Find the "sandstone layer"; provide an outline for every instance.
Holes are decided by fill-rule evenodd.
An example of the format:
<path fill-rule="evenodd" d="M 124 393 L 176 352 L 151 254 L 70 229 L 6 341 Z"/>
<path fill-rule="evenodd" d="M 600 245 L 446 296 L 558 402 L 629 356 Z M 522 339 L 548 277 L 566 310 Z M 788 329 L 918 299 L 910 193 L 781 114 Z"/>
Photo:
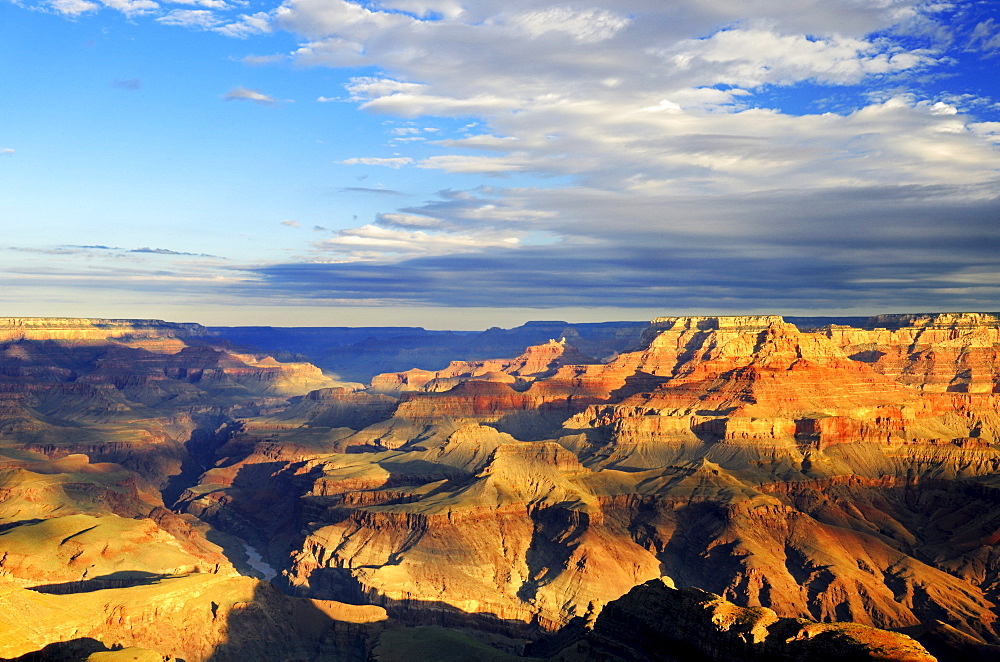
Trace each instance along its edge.
<path fill-rule="evenodd" d="M 930 659 L 915 643 L 872 628 L 911 632 L 944 661 L 996 651 L 1000 576 L 1000 362 L 1000 321 L 987 313 L 877 317 L 856 326 L 814 324 L 802 329 L 776 316 L 658 318 L 632 348 L 595 361 L 562 337 L 500 358 L 454 361 L 442 367 L 381 374 L 367 387 L 335 383 L 313 366 L 215 343 L 195 329 L 109 321 L 20 324 L 50 338 L 13 331 L 0 347 L 0 574 L 8 611 L 38 614 L 39 630 L 17 630 L 27 653 L 75 635 L 191 659 L 281 658 L 279 651 L 294 635 L 299 656 L 341 655 L 338 645 L 387 661 L 414 640 L 495 657 L 591 655 L 631 658 L 613 643 L 653 603 L 668 631 L 650 630 L 652 642 L 740 639 L 747 658 L 804 659 L 842 650 L 884 659 Z M 658 583 L 663 575 L 690 589 L 678 597 Z M 60 630 L 57 614 L 80 601 L 79 612 Z M 342 624 L 359 608 L 377 623 Z M 267 575 L 253 566 L 279 572 L 271 583 L 237 575 Z M 187 592 L 197 613 L 185 614 L 179 597 Z M 158 636 L 150 624 L 159 619 L 168 624 Z M 281 635 L 282 622 L 301 620 Z M 205 633 L 184 644 L 187 631 Z M 719 651 L 696 649 L 707 660 Z"/>
<path fill-rule="evenodd" d="M 202 326 L 155 321 L 99 320 L 0 319 L 0 594 L 0 658 L 31 654 L 59 656 L 123 646 L 151 649 L 188 660 L 278 658 L 296 635 L 302 635 L 304 651 L 336 648 L 340 634 L 355 642 L 368 636 L 336 624 L 359 610 L 385 616 L 377 607 L 356 607 L 287 598 L 268 585 L 240 576 L 234 563 L 246 569 L 248 556 L 236 549 L 242 542 L 191 516 L 168 509 L 186 481 L 197 480 L 204 449 L 215 443 L 225 426 L 240 416 L 255 415 L 310 389 L 337 385 L 311 364 L 279 362 L 270 357 L 215 344 Z M 312 621 L 305 630 L 283 620 L 296 613 Z M 245 617 L 247 628 L 236 626 Z"/>
<path fill-rule="evenodd" d="M 848 623 L 819 623 L 804 619 L 782 618 L 766 607 L 742 608 L 711 593 L 691 588 L 679 590 L 660 580 L 653 580 L 631 590 L 628 594 L 608 605 L 598 618 L 592 631 L 584 641 L 563 653 L 563 660 L 575 660 L 697 662 L 742 660 L 831 662 L 845 660 L 894 660 L 902 662 L 931 662 L 935 660 L 919 643 L 905 635 Z"/>
<path fill-rule="evenodd" d="M 372 602 L 413 623 L 471 623 L 505 632 L 551 631 L 588 618 L 634 586 L 664 573 L 748 607 L 768 607 L 784 618 L 856 622 L 870 627 L 903 628 L 939 620 L 981 643 L 996 642 L 997 556 L 993 547 L 997 493 L 990 480 L 1000 464 L 997 394 L 924 388 L 857 356 L 856 347 L 827 328 L 805 333 L 775 316 L 730 318 L 664 318 L 653 321 L 640 348 L 603 363 L 562 361 L 573 354 L 561 341 L 535 347 L 512 359 L 453 364 L 442 370 L 389 374 L 374 380 L 373 391 L 398 398 L 370 415 L 372 392 L 340 393 L 327 415 L 320 398 L 293 405 L 242 431 L 243 459 L 226 461 L 228 475 L 244 471 L 273 485 L 273 493 L 299 490 L 280 526 L 252 493 L 217 474 L 187 495 L 191 511 L 214 521 L 268 529 L 272 562 L 285 568 L 289 588 L 299 594 Z M 886 346 L 923 334 L 930 347 L 994 337 L 993 318 L 952 316 L 887 330 Z M 349 418 L 350 398 L 357 398 L 359 419 Z"/>

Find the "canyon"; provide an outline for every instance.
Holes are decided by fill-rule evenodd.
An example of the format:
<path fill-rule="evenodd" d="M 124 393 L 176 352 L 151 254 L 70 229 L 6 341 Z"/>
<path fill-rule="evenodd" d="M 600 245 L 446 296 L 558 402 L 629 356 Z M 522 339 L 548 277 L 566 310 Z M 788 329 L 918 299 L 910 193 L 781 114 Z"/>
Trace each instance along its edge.
<path fill-rule="evenodd" d="M 549 322 L 478 334 L 393 330 L 221 328 L 147 320 L 0 319 L 0 659 L 86 659 L 128 650 L 154 659 L 535 660 L 811 659 L 976 660 L 1000 653 L 1000 318 L 990 313 L 887 314 L 869 318 L 663 317 L 648 322 L 583 325 Z"/>

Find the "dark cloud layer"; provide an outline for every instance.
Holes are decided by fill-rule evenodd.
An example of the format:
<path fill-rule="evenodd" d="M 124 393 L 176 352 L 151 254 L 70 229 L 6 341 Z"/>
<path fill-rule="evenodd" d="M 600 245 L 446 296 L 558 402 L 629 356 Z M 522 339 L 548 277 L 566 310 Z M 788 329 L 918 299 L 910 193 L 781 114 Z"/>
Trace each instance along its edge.
<path fill-rule="evenodd" d="M 644 231 L 656 218 L 633 218 L 629 224 L 593 225 L 586 234 L 545 245 L 523 245 L 388 261 L 280 264 L 258 269 L 264 290 L 277 296 L 292 293 L 320 300 L 374 300 L 400 304 L 513 307 L 528 305 L 542 307 L 615 305 L 637 307 L 744 309 L 748 308 L 807 309 L 866 307 L 885 309 L 998 309 L 1000 274 L 995 247 L 1000 245 L 1000 197 L 956 198 L 957 190 L 944 187 L 891 187 L 735 196 L 698 208 L 695 201 L 681 201 L 673 209 L 663 200 L 660 215 L 684 217 L 679 230 L 661 222 Z"/>

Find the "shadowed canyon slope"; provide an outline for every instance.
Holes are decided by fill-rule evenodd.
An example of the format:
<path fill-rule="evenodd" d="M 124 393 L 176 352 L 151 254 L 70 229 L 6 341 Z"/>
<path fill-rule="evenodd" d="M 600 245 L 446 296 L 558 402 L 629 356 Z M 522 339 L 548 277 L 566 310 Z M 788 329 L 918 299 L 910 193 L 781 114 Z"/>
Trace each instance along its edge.
<path fill-rule="evenodd" d="M 623 333 L 606 331 L 583 348 L 562 336 L 503 357 L 465 359 L 374 376 L 369 386 L 338 384 L 308 363 L 285 362 L 228 344 L 198 325 L 112 320 L 0 320 L 0 579 L 4 609 L 39 615 L 0 634 L 0 656 L 14 657 L 77 638 L 151 649 L 189 659 L 280 659 L 282 642 L 294 634 L 299 658 L 391 659 L 412 642 L 488 658 L 659 659 L 621 639 L 633 616 L 657 621 L 698 602 L 742 625 L 696 654 L 714 660 L 730 635 L 749 645 L 746 659 L 816 659 L 841 646 L 881 659 L 970 659 L 998 650 L 997 604 L 1000 588 L 1000 412 L 1000 321 L 990 314 L 887 315 L 865 321 L 801 320 L 798 326 L 776 316 L 659 318 L 623 346 Z M 711 616 L 647 636 L 682 643 L 720 620 Z M 661 576 L 703 592 L 664 597 Z M 776 644 L 779 632 L 816 643 L 786 650 Z M 55 626 L 63 609 L 76 610 L 65 625 Z M 282 635 L 288 613 L 299 623 Z"/>

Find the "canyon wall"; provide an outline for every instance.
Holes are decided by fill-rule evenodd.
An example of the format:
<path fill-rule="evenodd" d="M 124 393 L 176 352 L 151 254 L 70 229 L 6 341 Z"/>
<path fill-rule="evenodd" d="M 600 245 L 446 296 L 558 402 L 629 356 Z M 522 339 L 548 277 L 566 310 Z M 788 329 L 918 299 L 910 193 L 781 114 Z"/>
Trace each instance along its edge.
<path fill-rule="evenodd" d="M 171 586 L 206 586 L 207 612 L 147 648 L 207 660 L 215 633 L 190 650 L 176 642 L 185 628 L 259 628 L 263 660 L 280 646 L 280 611 L 371 609 L 370 623 L 337 625 L 341 616 L 320 617 L 304 656 L 352 641 L 361 654 L 390 660 L 403 631 L 462 643 L 470 649 L 556 659 L 636 659 L 625 636 L 632 617 L 675 624 L 648 636 L 663 642 L 734 636 L 757 647 L 773 626 L 811 644 L 790 650 L 772 642 L 745 652 L 789 659 L 821 658 L 841 645 L 880 659 L 930 659 L 920 646 L 880 631 L 907 631 L 944 661 L 999 646 L 1000 528 L 1000 321 L 990 314 L 884 315 L 859 324 L 793 324 L 777 316 L 659 317 L 633 338 L 634 347 L 593 358 L 563 335 L 504 357 L 463 360 L 373 376 L 370 386 L 336 383 L 314 366 L 219 343 L 189 325 L 112 321 L 8 322 L 4 329 L 31 328 L 35 338 L 11 330 L 0 346 L 0 547 L 7 549 L 0 571 L 16 605 L 28 598 L 69 605 L 71 595 L 116 590 L 122 598 Z M 278 574 L 262 583 L 245 544 Z M 35 563 L 24 550 L 35 540 L 51 562 Z M 661 590 L 664 575 L 686 591 L 682 599 Z M 143 646 L 119 624 L 115 643 Z M 721 615 L 740 626 L 713 631 Z M 95 606 L 81 618 L 113 618 Z M 108 531 L 121 539 L 101 556 Z M 38 635 L 36 650 L 57 640 Z M 171 551 L 145 557 L 147 546 Z"/>

